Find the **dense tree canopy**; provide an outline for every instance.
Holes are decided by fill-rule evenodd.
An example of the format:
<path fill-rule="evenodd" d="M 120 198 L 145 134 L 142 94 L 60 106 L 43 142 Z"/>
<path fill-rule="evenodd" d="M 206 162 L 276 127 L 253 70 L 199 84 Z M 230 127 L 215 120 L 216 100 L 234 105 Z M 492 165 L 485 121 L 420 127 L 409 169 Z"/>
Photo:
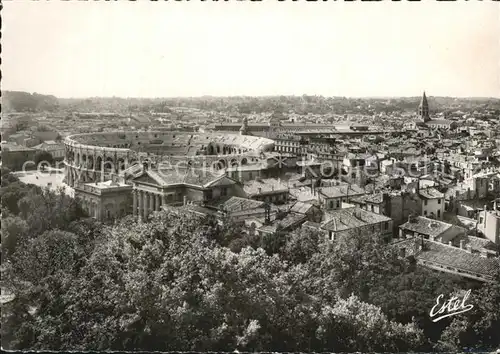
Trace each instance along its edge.
<path fill-rule="evenodd" d="M 16 212 L 10 211 L 7 221 L 2 223 L 2 246 L 9 257 L 2 267 L 2 286 L 16 297 L 2 307 L 2 338 L 4 347 L 12 349 L 91 350 L 231 351 L 409 351 L 458 350 L 475 345 L 485 350 L 494 348 L 498 343 L 500 293 L 498 284 L 475 285 L 475 310 L 430 327 L 428 313 L 438 293 L 450 293 L 470 285 L 460 280 L 421 269 L 414 264 L 401 259 L 378 235 L 360 234 L 330 242 L 317 233 L 304 229 L 285 234 L 280 230 L 263 238 L 243 231 L 228 220 L 222 222 L 193 215 L 182 208 L 172 209 L 158 214 L 146 223 L 137 223 L 133 217 L 126 217 L 113 225 L 103 225 L 80 216 L 78 204 L 63 195 L 41 191 L 21 197 Z"/>

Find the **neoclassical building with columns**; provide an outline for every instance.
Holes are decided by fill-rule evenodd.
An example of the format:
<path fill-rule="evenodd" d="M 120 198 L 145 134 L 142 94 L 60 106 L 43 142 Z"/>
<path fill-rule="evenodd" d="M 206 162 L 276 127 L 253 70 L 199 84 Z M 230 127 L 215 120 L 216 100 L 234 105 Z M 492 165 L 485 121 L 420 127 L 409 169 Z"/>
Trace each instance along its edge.
<path fill-rule="evenodd" d="M 228 168 L 247 168 L 252 165 L 258 165 L 274 147 L 274 141 L 267 138 L 232 134 L 175 132 L 171 131 L 152 131 L 150 132 L 110 132 L 72 135 L 65 139 L 65 182 L 75 189 L 75 196 L 81 200 L 89 215 L 100 220 L 113 219 L 130 213 L 144 218 L 152 212 L 160 210 L 163 205 L 180 205 L 189 202 L 199 204 L 228 195 L 244 196 L 241 184 L 228 176 L 226 172 Z"/>
<path fill-rule="evenodd" d="M 245 194 L 241 183 L 229 177 L 222 172 L 217 173 L 206 170 L 188 168 L 184 169 L 168 169 L 146 170 L 139 176 L 132 180 L 133 184 L 133 214 L 142 218 L 146 218 L 152 211 L 161 211 L 163 206 L 177 206 L 192 203 L 199 205 L 203 205 L 217 199 L 228 196 L 238 196 L 243 197 Z"/>

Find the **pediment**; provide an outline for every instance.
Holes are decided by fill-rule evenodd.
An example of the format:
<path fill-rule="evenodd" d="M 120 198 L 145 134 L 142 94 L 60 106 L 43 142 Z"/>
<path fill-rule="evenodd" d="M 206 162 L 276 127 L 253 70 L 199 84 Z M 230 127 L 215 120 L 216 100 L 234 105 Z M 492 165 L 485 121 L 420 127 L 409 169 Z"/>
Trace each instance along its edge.
<path fill-rule="evenodd" d="M 147 174 L 144 174 L 140 176 L 133 179 L 133 182 L 140 183 L 145 183 L 155 185 L 160 185 L 160 183 L 153 178 Z"/>

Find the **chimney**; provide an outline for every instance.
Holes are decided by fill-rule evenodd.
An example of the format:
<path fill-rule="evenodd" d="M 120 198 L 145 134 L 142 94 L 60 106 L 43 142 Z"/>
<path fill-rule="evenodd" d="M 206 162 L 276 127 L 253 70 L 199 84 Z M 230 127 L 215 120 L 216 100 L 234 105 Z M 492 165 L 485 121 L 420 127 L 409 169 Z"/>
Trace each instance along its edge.
<path fill-rule="evenodd" d="M 461 249 L 465 249 L 465 240 L 461 239 L 463 240 L 460 240 L 460 247 Z"/>
<path fill-rule="evenodd" d="M 468 253 L 472 253 L 472 248 L 470 244 L 467 244 L 466 247 Z"/>
<path fill-rule="evenodd" d="M 489 255 L 488 254 L 487 250 L 483 248 L 481 248 L 480 252 L 480 256 L 483 258 L 488 258 Z"/>
<path fill-rule="evenodd" d="M 187 205 L 188 200 L 187 197 L 188 196 L 183 196 L 183 204 L 184 206 Z"/>
<path fill-rule="evenodd" d="M 451 241 L 449 241 L 448 244 L 449 246 L 453 246 L 453 242 Z"/>
<path fill-rule="evenodd" d="M 258 194 L 262 194 L 262 189 L 260 186 L 258 189 Z"/>

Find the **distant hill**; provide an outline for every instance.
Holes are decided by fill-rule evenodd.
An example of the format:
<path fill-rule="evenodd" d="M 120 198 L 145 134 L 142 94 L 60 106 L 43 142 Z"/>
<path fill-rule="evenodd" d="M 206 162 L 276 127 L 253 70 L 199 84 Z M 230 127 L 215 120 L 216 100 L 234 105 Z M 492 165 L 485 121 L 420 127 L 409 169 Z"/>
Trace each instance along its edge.
<path fill-rule="evenodd" d="M 2 111 L 7 112 L 29 112 L 52 111 L 59 109 L 59 102 L 56 96 L 50 95 L 44 95 L 35 93 L 31 94 L 27 92 L 17 91 L 2 91 Z"/>
<path fill-rule="evenodd" d="M 248 96 L 214 97 L 210 96 L 175 98 L 135 98 L 105 97 L 73 98 L 58 98 L 54 96 L 15 91 L 2 91 L 3 111 L 12 112 L 34 112 L 63 110 L 67 112 L 100 112 L 127 113 L 172 112 L 173 107 L 189 108 L 230 113 L 257 113 L 277 111 L 284 112 L 294 112 L 300 114 L 325 114 L 329 113 L 342 114 L 355 114 L 370 115 L 379 113 L 394 114 L 416 111 L 420 100 L 420 96 L 408 97 L 376 98 L 331 97 L 303 95 L 299 96 Z M 496 115 L 500 115 L 500 98 L 464 98 L 442 97 L 428 95 L 430 109 L 432 113 L 442 112 L 447 113 L 458 111 L 469 113 L 486 110 L 491 111 Z"/>

